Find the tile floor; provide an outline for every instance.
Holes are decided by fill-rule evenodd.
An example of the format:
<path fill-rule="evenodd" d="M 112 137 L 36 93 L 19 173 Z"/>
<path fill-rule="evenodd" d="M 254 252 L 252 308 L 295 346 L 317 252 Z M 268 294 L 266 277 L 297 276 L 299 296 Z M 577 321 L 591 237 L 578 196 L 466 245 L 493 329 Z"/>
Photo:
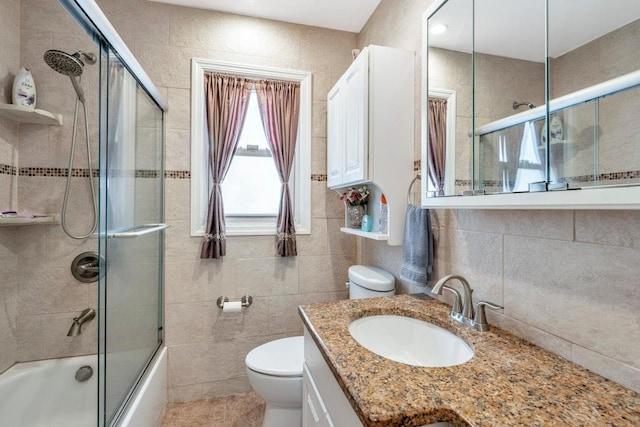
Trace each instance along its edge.
<path fill-rule="evenodd" d="M 265 405 L 264 401 L 252 391 L 248 393 L 212 399 L 186 402 L 168 403 L 161 427 L 260 427 L 262 423 Z"/>

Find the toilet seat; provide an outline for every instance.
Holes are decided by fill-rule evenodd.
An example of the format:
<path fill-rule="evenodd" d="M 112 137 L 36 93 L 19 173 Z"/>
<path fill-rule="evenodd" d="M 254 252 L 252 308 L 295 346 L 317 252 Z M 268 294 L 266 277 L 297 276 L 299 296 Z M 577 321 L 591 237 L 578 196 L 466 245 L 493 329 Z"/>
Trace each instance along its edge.
<path fill-rule="evenodd" d="M 298 336 L 275 340 L 261 345 L 255 348 L 248 353 L 245 360 L 246 366 L 253 371 L 267 375 L 282 377 L 302 377 L 304 359 L 303 350 L 304 345 L 302 336 Z"/>

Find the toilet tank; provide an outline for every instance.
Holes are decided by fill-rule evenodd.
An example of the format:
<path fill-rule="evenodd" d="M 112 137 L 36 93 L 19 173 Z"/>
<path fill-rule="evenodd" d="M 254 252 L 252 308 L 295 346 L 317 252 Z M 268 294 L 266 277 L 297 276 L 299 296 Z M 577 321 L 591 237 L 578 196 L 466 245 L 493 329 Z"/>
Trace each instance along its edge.
<path fill-rule="evenodd" d="M 359 265 L 355 265 L 350 267 L 348 271 L 349 279 L 348 285 L 349 287 L 349 299 L 355 299 L 385 296 L 390 296 L 395 294 L 395 279 L 393 275 L 382 269 L 375 267 Z"/>

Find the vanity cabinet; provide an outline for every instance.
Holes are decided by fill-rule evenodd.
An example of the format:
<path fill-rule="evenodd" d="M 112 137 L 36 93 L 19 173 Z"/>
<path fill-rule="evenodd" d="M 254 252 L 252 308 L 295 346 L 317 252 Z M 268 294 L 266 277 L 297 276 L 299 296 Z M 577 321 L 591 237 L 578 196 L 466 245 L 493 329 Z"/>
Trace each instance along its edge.
<path fill-rule="evenodd" d="M 304 352 L 303 379 L 303 427 L 339 427 L 343 426 L 356 427 L 364 427 L 344 394 L 328 365 L 306 327 L 304 331 Z M 423 427 L 452 427 L 448 422 L 440 422 L 422 426 Z"/>
<path fill-rule="evenodd" d="M 328 426 L 339 426 L 362 427 L 362 424 L 347 399 L 330 369 L 309 333 L 305 327 L 304 336 L 304 357 L 305 361 L 303 371 L 303 427 Z"/>
<path fill-rule="evenodd" d="M 364 49 L 330 91 L 327 98 L 327 187 L 341 192 L 346 187 L 363 184 L 374 184 L 385 196 L 389 209 L 388 237 L 387 242 L 392 245 L 401 244 L 407 190 L 414 174 L 414 65 L 414 52 L 372 45 Z M 372 238 L 381 237 L 373 233 Z M 370 214 L 376 213 L 372 208 Z"/>

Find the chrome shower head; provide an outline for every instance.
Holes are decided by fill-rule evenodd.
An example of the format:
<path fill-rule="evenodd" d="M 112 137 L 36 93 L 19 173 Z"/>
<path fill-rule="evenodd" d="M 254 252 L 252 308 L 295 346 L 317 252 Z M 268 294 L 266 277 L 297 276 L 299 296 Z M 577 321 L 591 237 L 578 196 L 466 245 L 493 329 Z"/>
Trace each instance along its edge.
<path fill-rule="evenodd" d="M 44 55 L 44 59 L 48 66 L 57 72 L 72 77 L 77 77 L 82 75 L 84 63 L 80 60 L 80 56 L 73 55 L 57 50 L 47 50 Z"/>
<path fill-rule="evenodd" d="M 83 103 L 85 102 L 84 94 L 79 82 L 76 78 L 79 78 L 83 72 L 84 62 L 80 59 L 84 59 L 89 64 L 95 64 L 97 60 L 95 54 L 79 51 L 72 54 L 57 50 L 47 50 L 44 55 L 44 59 L 48 66 L 58 73 L 69 76 L 79 100 Z"/>

